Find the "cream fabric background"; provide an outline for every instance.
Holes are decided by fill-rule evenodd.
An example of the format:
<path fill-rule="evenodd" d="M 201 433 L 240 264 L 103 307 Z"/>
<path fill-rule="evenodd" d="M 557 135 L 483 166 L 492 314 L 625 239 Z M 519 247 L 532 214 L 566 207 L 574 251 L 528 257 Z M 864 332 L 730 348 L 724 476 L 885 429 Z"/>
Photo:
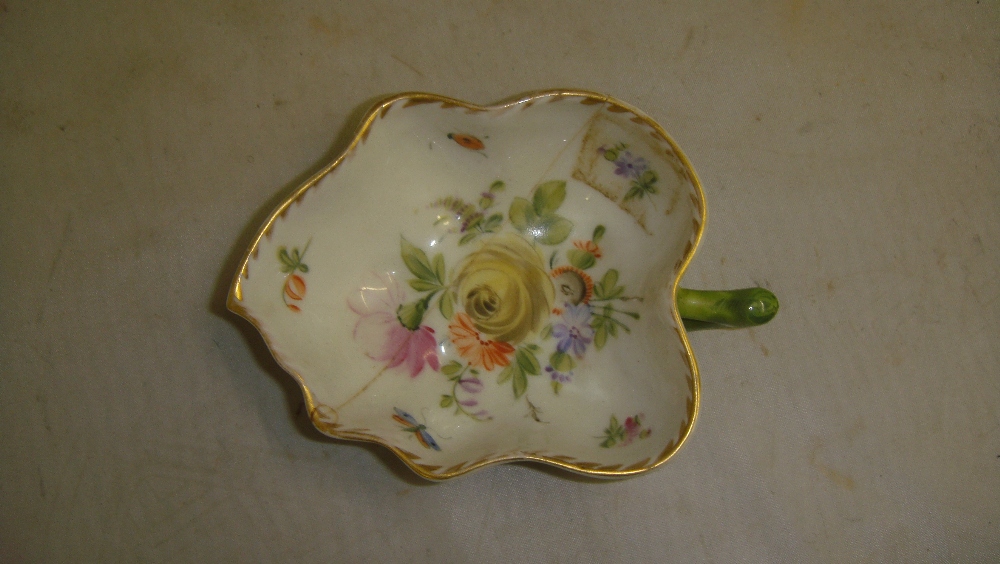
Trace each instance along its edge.
<path fill-rule="evenodd" d="M 0 372 L 0 561 L 543 562 L 712 561 L 986 562 L 1000 560 L 1000 71 L 1000 6 L 993 0 L 950 2 L 337 2 L 189 1 L 167 2 L 0 2 Z M 765 285 L 783 300 L 776 321 L 757 330 L 697 333 L 692 338 L 702 371 L 703 407 L 690 442 L 667 465 L 633 480 L 594 483 L 539 466 L 503 464 L 442 485 L 421 482 L 383 449 L 327 440 L 308 426 L 293 381 L 280 372 L 249 325 L 222 310 L 226 286 L 252 232 L 277 199 L 338 153 L 370 100 L 398 91 L 423 89 L 485 104 L 530 89 L 562 86 L 603 91 L 642 108 L 673 134 L 701 174 L 710 208 L 706 236 L 684 282 L 692 288 Z"/>

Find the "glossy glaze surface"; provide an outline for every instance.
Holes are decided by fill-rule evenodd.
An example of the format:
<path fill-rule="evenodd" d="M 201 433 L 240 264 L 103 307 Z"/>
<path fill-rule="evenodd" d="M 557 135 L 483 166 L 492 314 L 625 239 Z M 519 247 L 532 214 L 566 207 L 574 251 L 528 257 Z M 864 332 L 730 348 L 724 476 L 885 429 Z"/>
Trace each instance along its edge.
<path fill-rule="evenodd" d="M 584 473 L 613 476 L 644 471 L 666 460 L 687 437 L 698 408 L 697 371 L 672 296 L 700 235 L 705 205 L 693 170 L 663 130 L 640 112 L 610 98 L 590 93 L 550 92 L 487 108 L 424 94 L 400 95 L 375 106 L 348 152 L 290 196 L 262 228 L 231 291 L 229 306 L 258 326 L 278 362 L 300 380 L 314 425 L 333 437 L 374 441 L 390 448 L 423 477 L 449 478 L 492 462 L 525 459 L 541 460 Z"/>

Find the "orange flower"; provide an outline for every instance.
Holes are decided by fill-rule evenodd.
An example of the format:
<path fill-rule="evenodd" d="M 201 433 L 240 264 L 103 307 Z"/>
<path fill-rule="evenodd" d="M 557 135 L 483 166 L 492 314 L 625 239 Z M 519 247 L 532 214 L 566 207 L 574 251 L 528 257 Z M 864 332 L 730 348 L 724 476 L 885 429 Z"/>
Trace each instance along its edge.
<path fill-rule="evenodd" d="M 509 355 L 514 352 L 514 348 L 509 343 L 482 339 L 479 332 L 474 328 L 471 318 L 465 313 L 458 313 L 449 326 L 450 337 L 460 356 L 474 366 L 480 367 L 487 371 L 492 371 L 496 366 L 505 367 L 510 364 Z"/>
<path fill-rule="evenodd" d="M 585 241 L 577 240 L 573 242 L 575 247 L 583 251 L 591 253 L 595 258 L 601 258 L 602 256 L 600 248 L 591 240 Z"/>

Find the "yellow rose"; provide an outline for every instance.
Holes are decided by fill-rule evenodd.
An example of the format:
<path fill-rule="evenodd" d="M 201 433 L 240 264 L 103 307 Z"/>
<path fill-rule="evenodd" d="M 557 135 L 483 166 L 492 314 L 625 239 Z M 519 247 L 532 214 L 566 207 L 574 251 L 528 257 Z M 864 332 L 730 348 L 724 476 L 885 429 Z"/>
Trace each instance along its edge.
<path fill-rule="evenodd" d="M 458 265 L 454 282 L 460 302 L 478 330 L 492 340 L 516 344 L 533 331 L 537 331 L 548 317 L 554 300 L 554 288 L 545 269 L 544 259 L 536 249 L 521 237 L 508 233 L 489 238 L 478 250 L 470 254 Z"/>

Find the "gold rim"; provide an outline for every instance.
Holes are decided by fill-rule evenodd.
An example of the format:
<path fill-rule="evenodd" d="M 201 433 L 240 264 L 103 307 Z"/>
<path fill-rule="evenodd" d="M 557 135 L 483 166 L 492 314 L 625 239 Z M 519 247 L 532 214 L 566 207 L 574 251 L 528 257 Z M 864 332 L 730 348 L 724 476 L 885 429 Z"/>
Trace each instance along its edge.
<path fill-rule="evenodd" d="M 704 193 L 696 171 L 678 145 L 660 125 L 635 107 L 609 96 L 584 90 L 559 90 L 531 91 L 491 105 L 482 106 L 440 95 L 417 92 L 405 92 L 388 97 L 378 102 L 367 112 L 350 144 L 333 162 L 325 166 L 300 186 L 275 209 L 257 232 L 246 252 L 234 277 L 227 299 L 227 308 L 251 323 L 262 336 L 276 362 L 299 383 L 312 424 L 321 432 L 336 439 L 365 441 L 378 444 L 389 449 L 417 474 L 426 479 L 436 481 L 457 477 L 488 465 L 519 461 L 536 461 L 589 476 L 613 478 L 630 476 L 652 470 L 672 458 L 691 434 L 700 410 L 700 377 L 696 360 L 676 304 L 677 288 L 700 243 L 707 217 Z M 609 111 L 618 113 L 627 112 L 654 130 L 660 139 L 669 145 L 686 170 L 696 195 L 692 200 L 700 217 L 694 220 L 694 234 L 676 266 L 676 275 L 671 284 L 672 314 L 690 372 L 689 389 L 691 395 L 687 405 L 687 420 L 677 438 L 669 442 L 654 461 L 647 459 L 623 468 L 619 465 L 602 465 L 578 461 L 571 457 L 522 452 L 497 456 L 488 456 L 478 460 L 453 466 L 437 473 L 442 467 L 419 463 L 419 456 L 389 444 L 379 437 L 360 430 L 338 431 L 339 424 L 323 421 L 318 412 L 323 405 L 317 403 L 301 375 L 291 369 L 275 351 L 270 339 L 259 321 L 242 306 L 242 279 L 248 276 L 249 261 L 256 256 L 260 240 L 269 235 L 275 222 L 284 215 L 289 207 L 341 164 L 348 155 L 367 139 L 371 126 L 379 116 L 384 116 L 392 105 L 404 99 L 416 104 L 439 103 L 443 108 L 460 107 L 472 112 L 502 111 L 523 104 L 528 107 L 544 97 L 554 101 L 566 98 L 582 98 L 581 104 L 607 104 Z"/>

